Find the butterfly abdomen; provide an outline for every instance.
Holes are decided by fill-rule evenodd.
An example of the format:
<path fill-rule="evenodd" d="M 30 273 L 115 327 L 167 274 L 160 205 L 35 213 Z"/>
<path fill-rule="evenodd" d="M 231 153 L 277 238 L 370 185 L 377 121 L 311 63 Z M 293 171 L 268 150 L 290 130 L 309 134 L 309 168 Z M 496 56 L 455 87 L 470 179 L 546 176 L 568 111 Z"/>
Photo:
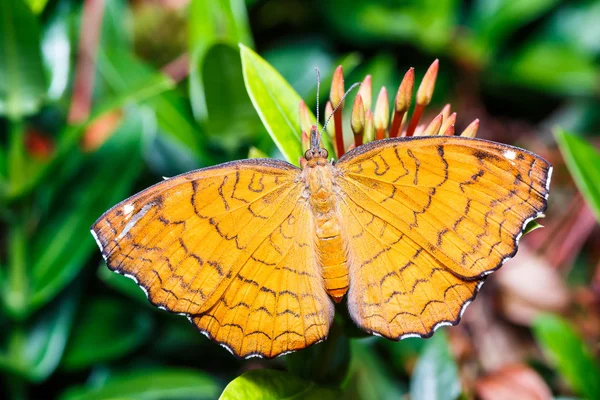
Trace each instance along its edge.
<path fill-rule="evenodd" d="M 326 289 L 329 295 L 337 302 L 341 301 L 348 289 L 349 281 L 346 249 L 341 233 L 341 217 L 338 211 L 333 186 L 333 177 L 329 165 L 308 168 L 307 173 L 309 199 L 314 217 L 316 237 L 317 241 L 316 245 Z"/>
<path fill-rule="evenodd" d="M 340 301 L 347 291 L 349 283 L 348 268 L 346 258 L 346 253 L 344 250 L 344 244 L 340 234 L 334 236 L 318 238 L 318 249 L 322 266 L 322 271 L 326 289 L 328 293 L 336 302 Z"/>

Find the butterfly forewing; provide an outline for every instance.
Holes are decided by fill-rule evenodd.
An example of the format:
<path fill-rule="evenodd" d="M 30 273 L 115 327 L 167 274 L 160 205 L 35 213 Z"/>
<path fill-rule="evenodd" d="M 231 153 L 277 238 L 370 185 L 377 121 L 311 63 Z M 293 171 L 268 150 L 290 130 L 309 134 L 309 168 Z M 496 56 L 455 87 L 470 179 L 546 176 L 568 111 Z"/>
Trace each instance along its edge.
<path fill-rule="evenodd" d="M 272 357 L 283 352 L 304 347 L 325 337 L 332 317 L 331 301 L 326 296 L 314 257 L 313 240 L 308 240 L 306 199 L 302 197 L 304 187 L 297 179 L 300 170 L 286 163 L 269 160 L 245 160 L 187 173 L 158 184 L 124 201 L 107 212 L 95 223 L 92 229 L 109 267 L 115 271 L 134 278 L 145 291 L 152 303 L 174 312 L 186 314 L 204 332 L 240 356 L 261 355 Z"/>
<path fill-rule="evenodd" d="M 345 155 L 337 165 L 341 173 L 337 180 L 350 260 L 350 281 L 349 302 L 351 314 L 359 325 L 370 331 L 394 338 L 409 334 L 426 336 L 443 323 L 456 323 L 464 307 L 475 295 L 482 278 L 515 254 L 519 237 L 526 222 L 542 215 L 545 209 L 551 167 L 544 159 L 520 149 L 481 140 L 450 137 L 429 137 L 374 142 Z"/>

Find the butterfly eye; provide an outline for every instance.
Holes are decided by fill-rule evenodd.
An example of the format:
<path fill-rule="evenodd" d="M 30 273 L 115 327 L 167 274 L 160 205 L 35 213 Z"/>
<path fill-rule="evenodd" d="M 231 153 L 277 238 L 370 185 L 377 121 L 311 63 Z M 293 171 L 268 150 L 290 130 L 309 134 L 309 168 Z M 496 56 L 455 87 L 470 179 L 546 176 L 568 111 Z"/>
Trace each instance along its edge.
<path fill-rule="evenodd" d="M 310 160 L 314 157 L 313 156 L 311 149 L 307 150 L 304 154 L 304 157 L 306 160 Z"/>
<path fill-rule="evenodd" d="M 327 159 L 328 155 L 328 154 L 327 150 L 323 149 L 319 149 L 319 156 L 320 158 L 324 158 Z"/>

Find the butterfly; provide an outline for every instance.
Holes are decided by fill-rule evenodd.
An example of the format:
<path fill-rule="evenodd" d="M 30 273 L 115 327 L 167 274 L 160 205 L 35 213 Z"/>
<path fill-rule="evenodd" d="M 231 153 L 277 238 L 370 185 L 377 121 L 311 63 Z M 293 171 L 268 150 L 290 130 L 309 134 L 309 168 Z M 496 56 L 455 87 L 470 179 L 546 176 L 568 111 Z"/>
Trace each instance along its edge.
<path fill-rule="evenodd" d="M 411 337 L 430 337 L 438 327 L 458 324 L 466 307 L 475 297 L 487 276 L 517 252 L 518 242 L 527 223 L 543 215 L 546 208 L 552 167 L 542 158 L 523 149 L 480 139 L 451 136 L 405 137 L 380 140 L 352 149 L 336 162 L 329 161 L 316 128 L 311 129 L 311 145 L 298 168 L 286 162 L 269 159 L 245 159 L 189 172 L 159 183 L 114 206 L 96 221 L 91 230 L 110 269 L 133 279 L 145 291 L 150 302 L 163 309 L 185 315 L 201 332 L 240 357 L 275 357 L 325 340 L 334 318 L 334 304 L 346 297 L 350 316 L 359 327 L 369 333 L 395 340 Z"/>

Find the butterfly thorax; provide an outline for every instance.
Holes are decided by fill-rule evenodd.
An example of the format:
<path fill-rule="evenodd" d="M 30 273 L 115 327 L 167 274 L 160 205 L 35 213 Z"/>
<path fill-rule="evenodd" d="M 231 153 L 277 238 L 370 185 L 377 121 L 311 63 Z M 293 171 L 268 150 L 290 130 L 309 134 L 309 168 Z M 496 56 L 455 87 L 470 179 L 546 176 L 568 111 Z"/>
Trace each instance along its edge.
<path fill-rule="evenodd" d="M 335 190 L 335 167 L 323 157 L 314 157 L 303 163 L 308 197 L 314 218 L 314 224 L 317 242 L 316 244 L 327 292 L 336 302 L 340 301 L 347 291 L 349 282 L 347 261 L 345 245 L 341 233 L 341 218 L 336 201 Z"/>

